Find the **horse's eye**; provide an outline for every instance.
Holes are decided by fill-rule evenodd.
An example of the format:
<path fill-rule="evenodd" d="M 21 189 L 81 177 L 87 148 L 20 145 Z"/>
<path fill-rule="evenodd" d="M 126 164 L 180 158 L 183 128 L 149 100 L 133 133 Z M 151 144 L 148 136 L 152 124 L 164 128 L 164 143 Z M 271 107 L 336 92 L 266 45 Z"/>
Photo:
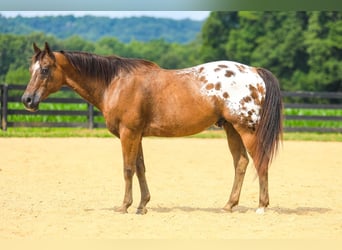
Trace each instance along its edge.
<path fill-rule="evenodd" d="M 41 70 L 41 74 L 46 75 L 48 74 L 49 70 L 48 68 L 42 68 Z"/>

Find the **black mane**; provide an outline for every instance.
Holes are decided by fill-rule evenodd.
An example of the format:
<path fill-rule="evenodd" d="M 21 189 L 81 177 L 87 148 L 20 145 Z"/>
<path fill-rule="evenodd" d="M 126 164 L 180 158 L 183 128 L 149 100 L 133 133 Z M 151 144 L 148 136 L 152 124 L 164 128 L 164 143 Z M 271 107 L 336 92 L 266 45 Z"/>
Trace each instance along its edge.
<path fill-rule="evenodd" d="M 84 74 L 89 77 L 93 77 L 97 80 L 102 80 L 108 84 L 110 83 L 112 79 L 116 76 L 122 71 L 128 73 L 135 69 L 139 67 L 145 66 L 152 67 L 158 66 L 152 62 L 140 59 L 124 58 L 117 56 L 101 56 L 94 54 L 83 52 L 76 52 L 60 51 L 69 61 L 72 65 L 79 73 Z"/>

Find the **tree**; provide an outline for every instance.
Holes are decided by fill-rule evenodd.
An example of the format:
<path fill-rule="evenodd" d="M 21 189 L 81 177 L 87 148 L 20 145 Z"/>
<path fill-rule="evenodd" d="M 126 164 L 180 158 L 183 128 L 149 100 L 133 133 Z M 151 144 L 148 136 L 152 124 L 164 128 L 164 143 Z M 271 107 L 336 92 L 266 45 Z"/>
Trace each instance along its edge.
<path fill-rule="evenodd" d="M 10 84 L 27 84 L 30 78 L 30 74 L 28 68 L 23 66 L 22 66 L 18 68 L 10 67 L 5 77 L 5 83 Z"/>
<path fill-rule="evenodd" d="M 47 36 L 41 33 L 34 33 L 27 36 L 19 35 L 8 35 L 0 34 L 0 80 L 1 82 L 5 81 L 9 83 L 18 83 L 16 82 L 12 82 L 15 78 L 15 73 L 19 74 L 17 80 L 20 80 L 20 82 L 26 81 L 26 77 L 22 73 L 25 68 L 28 71 L 30 63 L 30 59 L 33 55 L 33 50 L 32 45 L 35 41 L 38 45 L 42 45 L 46 41 L 48 41 L 52 48 L 60 48 L 61 46 L 55 38 L 51 36 Z"/>
<path fill-rule="evenodd" d="M 190 67 L 198 64 L 201 63 L 201 59 L 198 52 L 200 44 L 198 42 L 194 41 L 193 43 L 186 45 L 181 45 L 176 43 L 172 43 L 170 47 L 160 56 L 159 62 L 163 67 L 171 69 L 176 69 Z"/>
<path fill-rule="evenodd" d="M 203 60 L 216 60 L 225 59 L 237 61 L 269 69 L 279 78 L 283 90 L 320 90 L 341 91 L 342 73 L 342 23 L 341 12 L 294 12 L 259 12 L 241 11 L 239 12 L 213 12 L 203 26 L 202 35 L 203 42 L 201 50 Z"/>
<path fill-rule="evenodd" d="M 127 57 L 135 57 L 144 59 L 152 61 L 162 66 L 163 67 L 167 67 L 167 65 L 162 65 L 160 60 L 161 56 L 167 52 L 170 48 L 171 44 L 162 39 L 158 39 L 147 42 L 148 43 L 141 42 L 134 40 L 127 44 Z"/>
<path fill-rule="evenodd" d="M 251 64 L 257 65 L 268 69 L 275 73 L 281 81 L 281 88 L 289 90 L 299 89 L 300 83 L 298 82 L 294 82 L 292 78 L 294 72 L 306 72 L 307 68 L 307 57 L 303 43 L 304 39 L 303 32 L 306 27 L 306 16 L 304 12 L 266 12 L 262 13 L 261 18 L 263 25 L 263 29 L 256 38 L 256 46 L 252 52 L 251 59 Z"/>
<path fill-rule="evenodd" d="M 225 45 L 229 38 L 231 29 L 239 27 L 239 18 L 237 12 L 211 12 L 211 13 L 207 20 L 204 24 L 202 30 L 202 43 L 201 54 L 203 61 L 210 61 L 217 60 L 226 59 L 226 54 Z"/>
<path fill-rule="evenodd" d="M 319 90 L 342 91 L 342 16 L 341 12 L 321 12 L 315 11 L 309 13 L 309 19 L 308 28 L 305 34 L 305 40 L 306 50 L 309 56 L 308 61 L 309 70 L 307 80 L 303 83 L 309 85 L 311 90 Z"/>
<path fill-rule="evenodd" d="M 225 52 L 226 58 L 230 60 L 234 60 L 248 64 L 252 63 L 252 54 L 258 44 L 257 45 L 257 40 L 263 33 L 262 16 L 262 12 L 250 11 L 238 11 L 239 24 L 234 28 L 232 28 L 229 34 L 229 38 L 225 43 Z"/>
<path fill-rule="evenodd" d="M 83 51 L 88 52 L 94 52 L 95 48 L 94 44 L 85 40 L 78 36 L 75 36 L 75 35 L 68 38 L 63 41 L 63 47 L 67 50 Z"/>
<path fill-rule="evenodd" d="M 125 45 L 116 38 L 112 37 L 106 37 L 101 39 L 96 43 L 95 48 L 95 53 L 103 55 L 115 55 L 124 56 L 127 54 Z"/>

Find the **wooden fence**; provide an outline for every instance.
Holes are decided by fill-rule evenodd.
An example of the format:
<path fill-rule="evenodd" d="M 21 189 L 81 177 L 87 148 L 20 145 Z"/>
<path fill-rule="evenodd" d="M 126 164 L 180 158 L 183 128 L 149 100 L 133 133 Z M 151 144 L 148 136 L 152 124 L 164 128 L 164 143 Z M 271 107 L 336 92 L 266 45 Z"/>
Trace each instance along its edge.
<path fill-rule="evenodd" d="M 82 104 L 87 107 L 79 110 L 61 109 L 63 110 L 41 110 L 35 113 L 31 113 L 25 110 L 21 102 L 21 96 L 26 86 L 18 85 L 6 85 L 4 84 L 0 86 L 1 93 L 0 97 L 1 105 L 1 129 L 6 131 L 8 127 L 76 127 L 93 129 L 94 128 L 105 127 L 101 112 L 99 111 L 79 97 L 75 95 L 71 97 L 57 97 L 51 96 L 43 103 L 62 104 Z M 282 92 L 285 109 L 316 109 L 342 110 L 342 92 Z M 342 133 L 342 116 L 337 115 L 333 116 L 325 115 L 284 115 L 285 121 L 318 121 L 327 122 L 331 121 L 336 122 L 339 126 L 327 127 L 297 126 L 285 126 L 285 131 L 292 132 L 335 132 Z M 36 116 L 42 116 L 51 117 L 55 116 L 64 117 L 75 117 L 75 119 L 58 121 L 28 121 L 27 117 L 33 117 Z M 61 92 L 72 92 L 67 88 L 62 88 Z M 83 117 L 82 121 L 77 121 L 76 117 Z M 10 118 L 16 116 L 15 120 Z"/>
<path fill-rule="evenodd" d="M 77 96 L 67 98 L 63 97 L 51 97 L 44 101 L 44 103 L 61 104 L 83 104 L 87 106 L 86 109 L 78 110 L 39 110 L 38 112 L 32 113 L 25 110 L 23 104 L 21 104 L 21 97 L 26 87 L 21 85 L 0 85 L 1 93 L 0 99 L 1 101 L 1 129 L 6 131 L 8 127 L 74 127 L 87 128 L 91 129 L 105 126 L 104 122 L 95 122 L 95 117 L 102 117 L 101 112 L 95 109 L 93 106 Z M 47 121 L 28 121 L 24 118 L 29 116 L 31 117 L 38 116 L 60 116 L 85 117 L 84 121 L 80 122 L 74 121 L 51 122 Z M 21 121 L 12 121 L 8 117 L 15 116 L 13 115 L 22 117 Z M 8 103 L 17 103 L 20 108 L 10 108 Z M 63 87 L 60 92 L 73 92 L 69 88 Z"/>

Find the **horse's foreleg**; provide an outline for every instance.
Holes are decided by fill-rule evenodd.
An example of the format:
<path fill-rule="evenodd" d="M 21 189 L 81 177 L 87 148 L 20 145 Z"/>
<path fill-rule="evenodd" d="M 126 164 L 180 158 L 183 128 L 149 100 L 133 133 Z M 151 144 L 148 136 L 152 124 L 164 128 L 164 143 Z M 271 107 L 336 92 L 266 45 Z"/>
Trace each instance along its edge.
<path fill-rule="evenodd" d="M 123 202 L 122 206 L 115 210 L 119 212 L 127 213 L 127 208 L 131 205 L 133 201 L 132 190 L 132 181 L 136 168 L 137 157 L 139 152 L 139 147 L 141 140 L 141 136 L 134 133 L 128 129 L 123 129 L 120 133 L 120 137 L 123 155 L 124 171 L 125 189 L 125 193 Z"/>
<path fill-rule="evenodd" d="M 137 214 L 144 214 L 147 212 L 146 205 L 149 201 L 150 199 L 150 195 L 145 175 L 145 167 L 143 154 L 142 145 L 140 142 L 138 157 L 137 156 L 136 169 L 137 175 L 139 182 L 141 194 L 141 198 L 139 206 L 137 210 Z"/>
<path fill-rule="evenodd" d="M 247 166 L 249 162 L 248 156 L 240 135 L 238 133 L 230 123 L 225 123 L 224 126 L 227 135 L 229 148 L 233 157 L 235 171 L 234 182 L 229 200 L 223 209 L 231 212 L 233 207 L 237 205 L 239 201 L 241 190 L 245 174 Z"/>

